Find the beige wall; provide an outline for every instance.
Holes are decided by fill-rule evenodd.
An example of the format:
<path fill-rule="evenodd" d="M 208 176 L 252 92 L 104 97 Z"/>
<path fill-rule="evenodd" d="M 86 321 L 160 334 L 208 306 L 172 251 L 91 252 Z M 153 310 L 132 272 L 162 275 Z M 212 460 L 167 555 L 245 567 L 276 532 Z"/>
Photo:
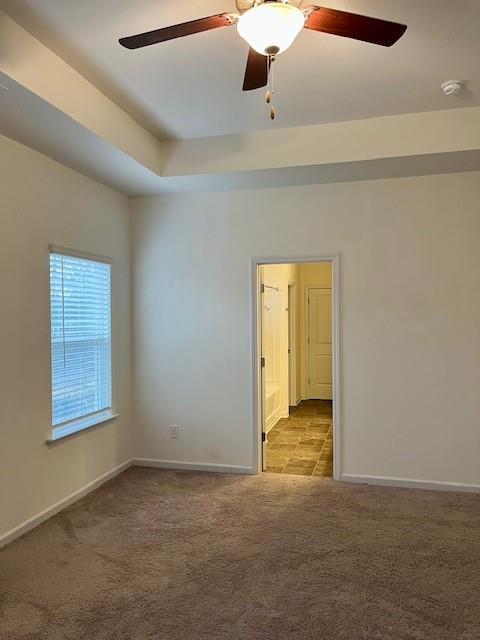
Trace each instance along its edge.
<path fill-rule="evenodd" d="M 195 194 L 138 200 L 133 204 L 135 316 L 135 347 L 137 456 L 154 459 L 252 466 L 252 394 L 251 256 L 290 256 L 341 255 L 342 466 L 343 473 L 480 484 L 480 330 L 480 209 L 480 173 L 472 173 L 317 186 L 211 194 Z M 180 439 L 167 438 L 167 425 L 180 425 Z"/>
<path fill-rule="evenodd" d="M 126 198 L 75 173 L 41 155 L 6 138 L 0 137 L 1 202 L 0 207 L 1 234 L 0 273 L 2 299 L 0 321 L 0 536 L 63 499 L 129 459 L 131 454 L 130 425 L 130 379 L 131 357 L 129 229 L 128 203 Z M 114 257 L 112 273 L 113 317 L 112 351 L 114 404 L 120 416 L 116 421 L 79 434 L 48 449 L 45 443 L 50 427 L 49 243 Z"/>

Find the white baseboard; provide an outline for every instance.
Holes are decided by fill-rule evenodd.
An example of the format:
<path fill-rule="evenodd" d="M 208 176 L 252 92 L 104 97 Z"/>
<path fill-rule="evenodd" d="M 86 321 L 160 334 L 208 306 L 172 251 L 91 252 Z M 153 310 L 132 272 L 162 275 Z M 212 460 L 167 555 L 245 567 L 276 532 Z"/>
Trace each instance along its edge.
<path fill-rule="evenodd" d="M 280 419 L 280 417 L 277 413 L 277 411 L 275 411 L 267 418 L 265 427 L 265 431 L 268 435 L 268 433 L 277 423 Z"/>
<path fill-rule="evenodd" d="M 376 476 L 365 476 L 349 474 L 341 474 L 341 481 L 346 482 L 368 484 L 382 486 L 405 488 L 414 488 L 427 490 L 448 491 L 467 492 L 480 493 L 480 485 L 463 483 L 450 482 L 432 481 L 404 478 Z"/>
<path fill-rule="evenodd" d="M 233 465 L 165 460 L 141 458 L 135 458 L 125 462 L 99 477 L 53 505 L 0 536 L 0 548 L 26 533 L 62 510 L 80 499 L 132 466 L 137 466 L 178 470 L 186 470 L 247 475 L 254 475 L 255 473 L 252 467 Z M 467 492 L 480 493 L 480 485 L 463 483 L 420 480 L 416 479 L 376 476 L 366 476 L 350 474 L 341 474 L 341 481 L 345 482 L 404 488 L 413 488 L 429 490 Z"/>
<path fill-rule="evenodd" d="M 285 419 L 289 418 L 289 413 L 283 414 L 278 413 L 278 411 L 276 411 L 270 417 L 267 421 L 267 422 L 265 431 L 267 435 L 276 425 L 281 419 Z"/>
<path fill-rule="evenodd" d="M 106 473 L 44 510 L 10 530 L 0 536 L 0 548 L 26 533 L 62 510 L 85 496 L 99 487 L 103 484 L 121 473 L 127 469 L 132 465 L 132 460 L 130 459 Z"/>
<path fill-rule="evenodd" d="M 247 475 L 251 475 L 255 473 L 252 467 L 247 467 L 236 465 L 219 464 L 209 463 L 198 463 L 183 461 L 168 460 L 141 458 L 134 458 L 132 462 L 134 466 L 148 467 L 177 470 L 184 470 L 201 471 L 219 473 L 226 473 Z"/>

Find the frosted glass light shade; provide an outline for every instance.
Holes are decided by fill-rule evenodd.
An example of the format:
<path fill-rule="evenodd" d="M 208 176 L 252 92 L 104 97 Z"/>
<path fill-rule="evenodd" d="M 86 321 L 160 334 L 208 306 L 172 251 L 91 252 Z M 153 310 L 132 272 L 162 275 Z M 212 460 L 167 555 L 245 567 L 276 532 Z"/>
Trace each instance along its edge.
<path fill-rule="evenodd" d="M 298 8 L 281 2 L 266 2 L 252 8 L 242 15 L 237 24 L 238 33 L 254 50 L 263 55 L 271 48 L 278 48 L 278 53 L 285 51 L 293 42 L 304 26 L 305 16 Z"/>

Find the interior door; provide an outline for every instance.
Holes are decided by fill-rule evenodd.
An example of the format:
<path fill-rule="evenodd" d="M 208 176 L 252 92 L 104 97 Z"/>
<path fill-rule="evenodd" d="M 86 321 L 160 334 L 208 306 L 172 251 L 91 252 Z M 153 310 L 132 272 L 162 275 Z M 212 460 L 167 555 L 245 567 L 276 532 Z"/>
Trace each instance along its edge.
<path fill-rule="evenodd" d="M 260 316 L 260 350 L 260 397 L 261 419 L 261 432 L 262 454 L 262 471 L 266 471 L 267 458 L 267 448 L 266 421 L 265 398 L 266 376 L 266 369 L 265 346 L 264 342 L 265 338 L 265 326 L 266 322 L 265 303 L 265 290 L 263 272 L 263 268 L 259 267 L 258 271 L 259 275 L 258 281 L 258 296 Z"/>
<path fill-rule="evenodd" d="M 332 399 L 332 289 L 310 288 L 308 292 L 308 381 L 309 399 Z"/>

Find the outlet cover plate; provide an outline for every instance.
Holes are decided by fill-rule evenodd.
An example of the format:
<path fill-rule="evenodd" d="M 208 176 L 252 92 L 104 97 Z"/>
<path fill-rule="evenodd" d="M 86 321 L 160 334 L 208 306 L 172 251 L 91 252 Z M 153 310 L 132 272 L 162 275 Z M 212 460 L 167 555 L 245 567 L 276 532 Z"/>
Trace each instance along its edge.
<path fill-rule="evenodd" d="M 178 438 L 179 436 L 179 430 L 177 425 L 169 425 L 168 430 L 169 438 Z"/>

